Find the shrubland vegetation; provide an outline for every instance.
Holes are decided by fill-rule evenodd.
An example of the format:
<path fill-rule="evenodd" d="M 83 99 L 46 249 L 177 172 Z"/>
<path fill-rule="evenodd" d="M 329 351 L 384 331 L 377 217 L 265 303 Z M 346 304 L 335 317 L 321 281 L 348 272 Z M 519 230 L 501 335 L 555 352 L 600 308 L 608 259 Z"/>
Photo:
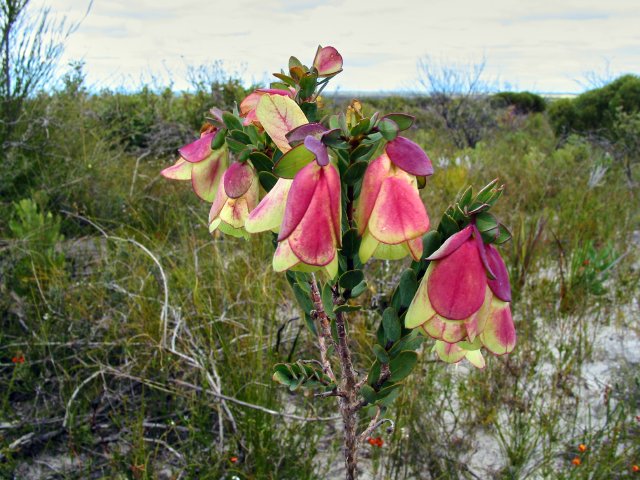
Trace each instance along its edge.
<path fill-rule="evenodd" d="M 200 78 L 191 94 L 145 88 L 137 92 L 87 91 L 81 63 L 66 74 L 60 90 L 27 96 L 3 141 L 0 183 L 0 478 L 91 478 L 330 479 L 341 462 L 336 426 L 324 399 L 295 397 L 271 380 L 271 365 L 315 347 L 304 321 L 290 299 L 286 280 L 266 267 L 274 249 L 270 236 L 243 239 L 207 234 L 208 206 L 195 198 L 187 185 L 164 182 L 158 172 L 173 162 L 176 148 L 196 137 L 204 112 L 214 105 L 229 108 L 250 92 L 219 69 L 213 78 Z M 519 478 L 633 478 L 632 466 L 640 462 L 640 378 L 632 346 L 638 347 L 638 181 L 640 78 L 627 76 L 573 99 L 547 101 L 527 92 L 487 95 L 474 91 L 462 96 L 453 91 L 415 98 L 391 97 L 362 99 L 365 111 L 407 112 L 418 118 L 409 135 L 429 153 L 436 169 L 422 193 L 434 224 L 452 199 L 469 183 L 479 188 L 498 176 L 507 188 L 496 214 L 512 229 L 513 241 L 502 249 L 516 294 L 512 307 L 519 337 L 515 353 L 490 359 L 482 372 L 435 362 L 428 341 L 421 352 L 420 367 L 396 402 L 395 428 L 363 454 L 372 477 L 398 479 Z M 365 295 L 369 308 L 352 317 L 353 351 L 362 364 L 375 355 L 364 347 L 380 319 L 378 310 L 388 302 L 389 287 L 406 265 L 377 261 L 368 266 L 378 280 Z M 587 368 L 602 362 L 602 332 L 624 332 L 610 353 L 611 374 L 595 385 Z M 328 94 L 326 104 L 348 101 Z"/>

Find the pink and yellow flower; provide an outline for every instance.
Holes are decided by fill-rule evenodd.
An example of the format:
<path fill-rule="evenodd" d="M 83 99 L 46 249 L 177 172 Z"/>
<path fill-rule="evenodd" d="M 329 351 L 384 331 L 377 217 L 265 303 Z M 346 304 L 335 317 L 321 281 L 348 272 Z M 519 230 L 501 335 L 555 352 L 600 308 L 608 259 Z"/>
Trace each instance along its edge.
<path fill-rule="evenodd" d="M 178 180 L 190 180 L 194 191 L 201 199 L 209 202 L 213 201 L 216 196 L 219 183 L 228 162 L 228 150 L 225 143 L 220 149 L 212 150 L 211 145 L 215 137 L 222 132 L 214 127 L 204 130 L 199 139 L 179 149 L 180 157 L 174 165 L 163 170 L 161 174 L 166 178 Z"/>
<path fill-rule="evenodd" d="M 295 176 L 288 192 L 283 220 L 278 238 L 278 245 L 273 260 L 273 269 L 278 272 L 290 269 L 305 271 L 321 270 L 330 278 L 336 277 L 338 267 L 338 258 L 337 251 L 341 243 L 341 192 L 339 175 L 334 165 L 330 163 L 321 167 L 317 161 L 312 161 L 300 170 Z"/>
<path fill-rule="evenodd" d="M 410 253 L 415 260 L 420 260 L 423 250 L 422 237 L 429 229 L 429 220 L 426 209 L 419 195 L 416 178 L 395 165 L 386 154 L 386 152 L 370 163 L 365 173 L 360 194 L 356 208 L 355 217 L 362 240 L 359 252 L 360 260 L 364 263 L 371 257 L 390 260 L 402 258 Z"/>
<path fill-rule="evenodd" d="M 479 350 L 483 346 L 492 353 L 500 355 L 512 352 L 516 342 L 516 333 L 510 310 L 511 291 L 506 266 L 494 245 L 485 245 L 478 231 L 472 224 L 464 229 L 452 236 L 433 254 L 427 259 L 431 261 L 405 317 L 405 327 L 410 328 L 420 328 L 426 334 L 437 340 L 435 350 L 442 360 L 453 363 L 465 358 L 480 368 L 484 368 L 484 360 Z"/>
<path fill-rule="evenodd" d="M 272 95 L 287 96 L 291 98 L 295 95 L 295 91 L 279 89 L 257 89 L 246 97 L 239 105 L 240 116 L 244 118 L 244 125 L 248 125 L 252 123 L 261 128 L 261 125 L 256 114 L 256 110 L 261 98 L 265 95 Z"/>
<path fill-rule="evenodd" d="M 250 213 L 257 205 L 259 193 L 259 181 L 255 170 L 249 163 L 233 163 L 223 175 L 214 201 L 209 214 L 209 231 L 213 232 L 217 229 L 227 234 L 238 237 L 248 237 L 245 228 L 245 223 Z"/>
<path fill-rule="evenodd" d="M 342 72 L 343 59 L 339 52 L 333 47 L 324 47 L 318 46 L 318 48 L 313 62 L 313 66 L 317 71 L 319 77 L 330 77 Z"/>

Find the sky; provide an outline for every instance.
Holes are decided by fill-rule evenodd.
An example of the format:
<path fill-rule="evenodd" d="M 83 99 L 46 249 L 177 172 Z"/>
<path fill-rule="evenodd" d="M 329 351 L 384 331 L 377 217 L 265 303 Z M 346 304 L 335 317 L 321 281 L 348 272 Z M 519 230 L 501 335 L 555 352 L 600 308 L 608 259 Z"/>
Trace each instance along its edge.
<path fill-rule="evenodd" d="M 95 0 L 86 16 L 89 0 L 49 0 L 47 4 L 55 15 L 66 15 L 70 21 L 83 21 L 67 42 L 63 62 L 84 60 L 89 85 L 95 88 L 104 87 L 134 89 L 146 82 L 159 86 L 171 85 L 176 91 L 189 88 L 188 69 L 221 61 L 225 72 L 241 76 L 246 84 L 269 81 L 269 74 L 286 67 L 290 55 L 294 55 L 307 65 L 311 64 L 318 44 L 335 46 L 344 58 L 344 71 L 331 82 L 331 90 L 350 91 L 397 91 L 420 90 L 418 60 L 427 58 L 436 66 L 468 66 L 485 61 L 484 77 L 487 82 L 502 88 L 550 93 L 578 93 L 589 87 L 591 78 L 606 79 L 625 73 L 640 73 L 640 6 L 637 0 L 514 0 L 289 0 Z"/>

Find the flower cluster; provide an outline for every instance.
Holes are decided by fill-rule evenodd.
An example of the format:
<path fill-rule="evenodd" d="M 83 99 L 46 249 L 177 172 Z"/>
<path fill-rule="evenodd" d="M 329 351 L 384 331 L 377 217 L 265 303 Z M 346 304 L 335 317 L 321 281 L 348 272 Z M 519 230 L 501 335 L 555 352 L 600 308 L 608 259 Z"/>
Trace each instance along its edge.
<path fill-rule="evenodd" d="M 428 335 L 437 340 L 435 350 L 441 359 L 448 362 L 459 362 L 463 357 L 479 368 L 484 367 L 484 360 L 479 350 L 483 346 L 496 355 L 500 355 L 511 352 L 515 346 L 516 336 L 509 304 L 511 295 L 507 269 L 495 246 L 485 244 L 480 233 L 475 225 L 470 225 L 446 240 L 438 250 L 428 257 L 430 263 L 406 315 L 405 324 L 407 328 L 420 328 Z"/>
<path fill-rule="evenodd" d="M 345 301 L 364 291 L 362 266 L 372 258 L 395 260 L 410 256 L 417 264 L 428 262 L 413 301 L 397 313 L 404 326 L 436 339 L 435 352 L 446 362 L 458 362 L 464 357 L 481 369 L 485 364 L 479 348 L 483 347 L 498 356 L 512 351 L 515 345 L 515 331 L 510 309 L 510 287 L 506 267 L 493 243 L 503 232 L 498 225 L 485 228 L 475 222 L 488 214 L 489 200 L 461 209 L 462 215 L 442 236 L 438 250 L 425 253 L 424 239 L 431 222 L 419 192 L 434 171 L 431 161 L 419 145 L 399 134 L 412 126 L 413 117 L 400 113 L 364 115 L 361 104 L 354 100 L 345 114 L 326 116 L 318 122 L 318 96 L 329 80 L 342 71 L 342 57 L 334 47 L 319 47 L 310 68 L 292 56 L 287 71 L 274 74 L 280 80 L 247 95 L 234 113 L 213 108 L 199 139 L 179 149 L 179 160 L 161 173 L 169 179 L 190 180 L 197 196 L 211 204 L 208 229 L 239 237 L 270 231 L 278 236 L 272 264 L 275 271 L 321 272 L 326 280 L 343 288 Z"/>

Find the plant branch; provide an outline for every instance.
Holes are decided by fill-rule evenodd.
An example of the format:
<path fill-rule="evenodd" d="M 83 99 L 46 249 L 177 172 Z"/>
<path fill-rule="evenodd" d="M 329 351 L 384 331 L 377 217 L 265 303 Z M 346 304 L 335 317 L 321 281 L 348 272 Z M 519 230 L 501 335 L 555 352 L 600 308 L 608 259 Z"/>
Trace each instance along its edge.
<path fill-rule="evenodd" d="M 320 325 L 320 331 L 318 337 L 318 343 L 320 351 L 322 367 L 325 374 L 338 386 L 338 383 L 330 362 L 328 355 L 327 341 L 335 345 L 332 338 L 329 320 L 324 308 L 315 275 L 312 272 L 310 283 L 312 301 L 315 309 L 312 315 L 317 320 Z"/>

